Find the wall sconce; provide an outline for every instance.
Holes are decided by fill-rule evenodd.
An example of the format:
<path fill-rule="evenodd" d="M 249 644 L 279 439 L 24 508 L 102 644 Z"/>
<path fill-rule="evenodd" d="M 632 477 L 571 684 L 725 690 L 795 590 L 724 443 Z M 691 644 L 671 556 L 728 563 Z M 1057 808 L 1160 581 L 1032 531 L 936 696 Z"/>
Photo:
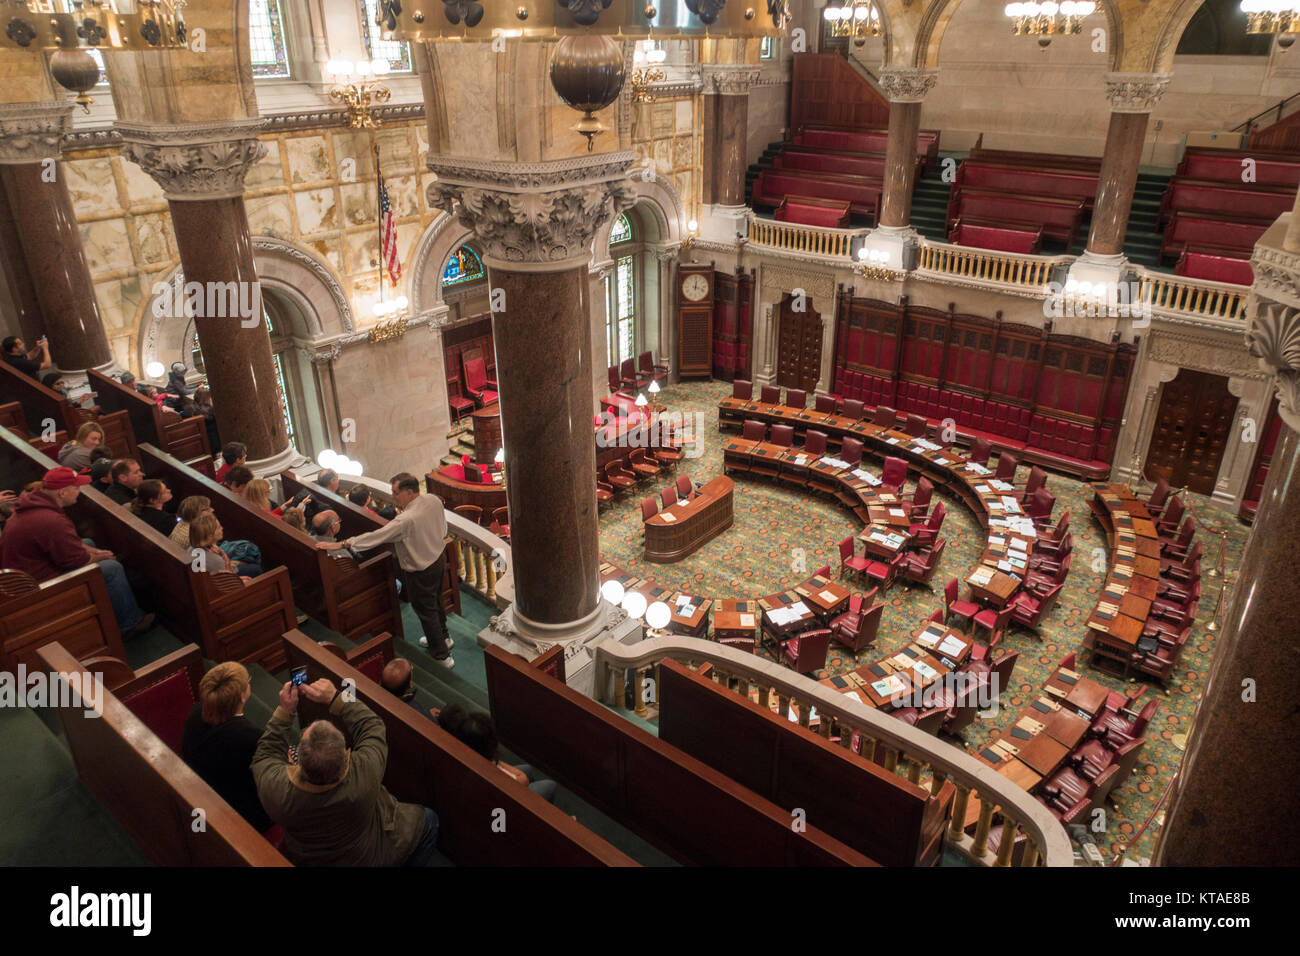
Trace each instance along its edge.
<path fill-rule="evenodd" d="M 855 268 L 855 272 L 866 279 L 878 281 L 893 281 L 902 278 L 901 274 L 889 267 L 890 254 L 887 250 L 875 249 L 869 249 L 864 246 L 858 250 L 859 265 Z"/>
<path fill-rule="evenodd" d="M 692 219 L 687 222 L 687 235 L 681 240 L 680 249 L 680 253 L 690 253 L 698 237 L 699 229 L 699 224 L 697 220 Z"/>
<path fill-rule="evenodd" d="M 349 127 L 355 129 L 373 129 L 381 125 L 372 114 L 373 107 L 389 100 L 392 91 L 377 79 L 390 71 L 389 62 L 379 59 L 355 62 L 343 59 L 331 59 L 326 66 L 326 74 L 334 80 L 334 85 L 329 91 L 330 100 L 343 103 L 346 109 Z"/>

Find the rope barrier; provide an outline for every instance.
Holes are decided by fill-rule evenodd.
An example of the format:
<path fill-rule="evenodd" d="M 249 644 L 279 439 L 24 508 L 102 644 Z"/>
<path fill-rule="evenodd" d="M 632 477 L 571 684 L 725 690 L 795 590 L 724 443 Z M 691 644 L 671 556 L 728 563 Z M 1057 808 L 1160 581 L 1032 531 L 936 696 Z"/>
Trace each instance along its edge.
<path fill-rule="evenodd" d="M 1136 843 L 1152 822 L 1170 793 L 1175 779 L 1172 776 L 1164 791 L 1149 815 L 1142 825 L 1129 840 L 1124 843 L 1108 865 L 1112 867 L 1118 865 L 1132 845 Z"/>

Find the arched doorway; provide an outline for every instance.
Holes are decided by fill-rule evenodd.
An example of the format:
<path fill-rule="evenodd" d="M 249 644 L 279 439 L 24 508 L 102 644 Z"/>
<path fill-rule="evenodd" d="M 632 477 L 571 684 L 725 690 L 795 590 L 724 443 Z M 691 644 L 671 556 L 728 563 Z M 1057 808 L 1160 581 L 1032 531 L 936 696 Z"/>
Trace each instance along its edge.
<path fill-rule="evenodd" d="M 1184 488 L 1208 496 L 1214 493 L 1218 475 L 1232 432 L 1238 398 L 1229 391 L 1228 380 L 1225 376 L 1182 368 L 1174 379 L 1163 384 L 1158 410 L 1144 469 L 1145 476 L 1152 481 L 1163 478 L 1176 488 Z"/>
<path fill-rule="evenodd" d="M 824 329 L 821 315 L 811 309 L 811 301 L 804 295 L 795 296 L 786 292 L 779 305 L 779 325 L 777 385 L 814 392 L 821 373 L 822 342 Z"/>

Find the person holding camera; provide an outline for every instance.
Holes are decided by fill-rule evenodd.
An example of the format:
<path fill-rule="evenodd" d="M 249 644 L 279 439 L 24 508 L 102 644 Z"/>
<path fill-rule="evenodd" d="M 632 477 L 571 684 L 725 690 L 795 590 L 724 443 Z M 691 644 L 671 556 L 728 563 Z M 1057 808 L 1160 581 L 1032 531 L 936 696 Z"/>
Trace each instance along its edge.
<path fill-rule="evenodd" d="M 36 342 L 35 348 L 27 350 L 22 339 L 15 336 L 8 336 L 0 343 L 0 347 L 4 353 L 4 358 L 12 367 L 36 380 L 39 372 L 52 366 L 52 362 L 50 355 L 47 336 L 41 336 Z"/>

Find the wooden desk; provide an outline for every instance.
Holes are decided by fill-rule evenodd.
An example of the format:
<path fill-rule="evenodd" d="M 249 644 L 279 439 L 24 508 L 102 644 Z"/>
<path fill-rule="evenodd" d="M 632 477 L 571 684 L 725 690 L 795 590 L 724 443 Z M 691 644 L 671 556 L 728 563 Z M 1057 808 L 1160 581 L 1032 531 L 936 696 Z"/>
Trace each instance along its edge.
<path fill-rule="evenodd" d="M 426 474 L 426 491 L 439 497 L 447 510 L 452 510 L 462 505 L 472 504 L 481 508 L 484 515 L 489 517 L 494 509 L 507 506 L 507 493 L 504 486 L 490 480 L 485 483 L 471 483 L 457 478 L 454 474 L 442 468 Z"/>
<path fill-rule="evenodd" d="M 752 652 L 756 649 L 757 641 L 756 636 L 762 612 L 757 601 L 747 600 L 722 599 L 717 602 L 713 623 L 714 639 L 719 643 L 748 650 Z"/>
<path fill-rule="evenodd" d="M 1082 740 L 1090 725 L 1088 720 L 1063 708 L 1053 710 L 1044 698 L 1039 701 L 1048 706 L 1048 710 L 1040 711 L 1031 703 L 1031 709 L 1026 709 L 1026 714 L 1044 725 L 1043 733 L 1047 734 L 1070 750 L 1077 746 Z"/>
<path fill-rule="evenodd" d="M 846 608 L 850 597 L 850 591 L 832 579 L 819 575 L 814 576 L 796 586 L 795 590 L 825 623 Z"/>
<path fill-rule="evenodd" d="M 966 583 L 970 586 L 972 596 L 975 601 L 989 604 L 999 609 L 1003 609 L 1022 583 L 1014 577 L 1001 571 L 993 570 L 986 565 L 982 565 L 966 578 Z M 980 576 L 985 574 L 991 572 L 983 582 Z"/>
<path fill-rule="evenodd" d="M 665 600 L 672 612 L 669 628 L 671 632 L 687 636 L 705 639 L 708 629 L 712 601 L 696 595 L 690 595 L 676 590 Z M 690 614 L 683 614 L 679 611 L 684 607 L 689 607 L 693 609 Z M 683 597 L 688 602 L 684 606 L 680 602 Z"/>
<path fill-rule="evenodd" d="M 1069 748 L 1045 733 L 1031 734 L 1013 725 L 1004 731 L 997 739 L 1016 750 L 1015 757 L 1042 777 L 1046 778 L 1054 774 L 1069 753 Z"/>
<path fill-rule="evenodd" d="M 968 660 L 976 643 L 959 631 L 939 623 L 929 623 L 914 632 L 912 646 L 926 652 L 943 661 L 950 661 L 958 668 Z"/>
<path fill-rule="evenodd" d="M 644 522 L 645 544 L 644 560 L 656 563 L 671 563 L 682 559 L 731 526 L 733 522 L 733 480 L 725 476 L 718 476 L 706 483 L 692 499 L 667 507 Z"/>
<path fill-rule="evenodd" d="M 772 635 L 774 640 L 779 642 L 788 636 L 808 629 L 816 619 L 815 611 L 805 602 L 802 596 L 793 590 L 761 597 L 757 603 L 763 611 L 762 622 L 763 631 Z M 798 617 L 786 624 L 778 625 L 772 621 L 770 614 L 774 609 L 790 607 L 796 605 L 803 605 L 803 610 L 799 612 Z"/>
<path fill-rule="evenodd" d="M 497 451 L 503 447 L 499 403 L 495 402 L 485 407 L 474 411 L 471 415 L 475 449 L 474 460 L 479 463 L 490 463 L 494 461 Z"/>

